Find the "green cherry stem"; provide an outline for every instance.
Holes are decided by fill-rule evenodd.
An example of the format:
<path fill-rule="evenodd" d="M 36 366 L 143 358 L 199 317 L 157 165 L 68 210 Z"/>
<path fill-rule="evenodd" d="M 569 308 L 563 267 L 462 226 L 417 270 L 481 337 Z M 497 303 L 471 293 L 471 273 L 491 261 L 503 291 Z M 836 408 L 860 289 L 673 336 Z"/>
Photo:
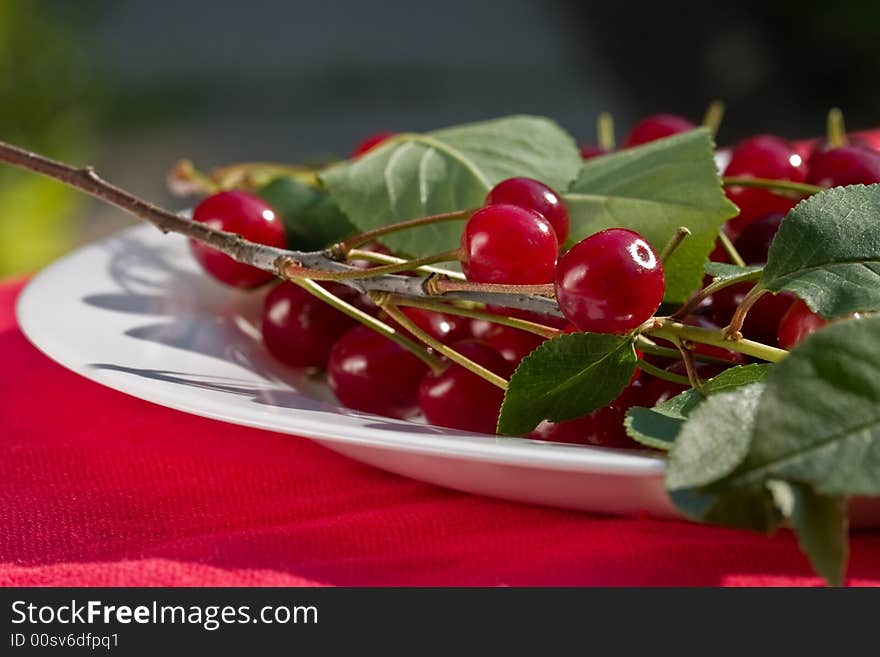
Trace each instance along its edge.
<path fill-rule="evenodd" d="M 746 266 L 746 262 L 739 253 L 732 242 L 723 229 L 718 232 L 718 240 L 721 244 L 723 249 L 734 265 L 741 266 Z"/>
<path fill-rule="evenodd" d="M 371 292 L 370 297 L 397 323 L 431 348 L 461 366 L 503 390 L 507 389 L 508 384 L 507 380 L 475 362 L 439 341 L 416 325 L 396 306 L 389 302 L 389 295 Z"/>
<path fill-rule="evenodd" d="M 364 232 L 331 246 L 328 251 L 336 257 L 342 259 L 352 249 L 359 247 L 385 235 L 413 228 L 442 222 L 466 219 L 475 212 L 476 208 L 436 214 L 402 221 L 383 226 Z"/>
<path fill-rule="evenodd" d="M 597 118 L 597 140 L 599 148 L 606 152 L 614 151 L 616 147 L 615 131 L 613 117 L 610 112 L 601 112 Z"/>
<path fill-rule="evenodd" d="M 676 374 L 655 366 L 649 362 L 639 359 L 638 366 L 641 370 L 654 377 L 674 383 L 691 386 L 690 381 L 687 377 Z M 676 357 L 679 357 L 678 351 L 672 350 L 669 351 L 675 351 Z"/>
<path fill-rule="evenodd" d="M 636 347 L 641 352 L 667 358 L 674 360 L 680 360 L 680 353 L 678 350 L 660 346 L 655 343 L 643 335 L 638 335 Z M 731 360 L 699 353 L 693 353 L 693 357 L 697 360 L 703 362 L 724 364 L 727 365 L 734 364 Z"/>
<path fill-rule="evenodd" d="M 734 340 L 740 339 L 743 325 L 749 311 L 752 307 L 768 290 L 761 287 L 755 286 L 748 292 L 737 307 L 728 326 L 723 329 L 725 336 Z"/>
<path fill-rule="evenodd" d="M 460 248 L 412 260 L 402 260 L 396 263 L 365 269 L 357 269 L 346 271 L 327 271 L 308 268 L 293 263 L 287 264 L 282 273 L 286 276 L 301 278 L 308 278 L 314 280 L 337 281 L 363 279 L 409 271 L 427 265 L 458 260 L 461 254 Z"/>
<path fill-rule="evenodd" d="M 728 338 L 725 333 L 725 329 L 710 329 L 686 325 L 668 318 L 653 318 L 643 326 L 641 330 L 648 335 L 674 342 L 675 339 L 691 341 L 718 347 L 752 356 L 770 362 L 779 362 L 789 354 L 785 350 L 742 338 L 738 339 Z"/>
<path fill-rule="evenodd" d="M 686 238 L 691 235 L 691 231 L 687 227 L 681 226 L 676 231 L 660 252 L 658 256 L 661 262 L 665 264 L 670 257 Z"/>
<path fill-rule="evenodd" d="M 683 343 L 680 339 L 676 338 L 673 342 L 680 353 L 681 357 L 686 369 L 687 376 L 690 386 L 702 394 L 702 383 L 696 370 L 692 351 L 687 347 Z"/>
<path fill-rule="evenodd" d="M 760 188 L 782 193 L 786 192 L 790 192 L 802 195 L 812 195 L 826 190 L 821 187 L 804 183 L 800 183 L 787 180 L 780 180 L 746 177 L 732 176 L 725 176 L 721 178 L 723 187 L 747 187 Z"/>
<path fill-rule="evenodd" d="M 407 262 L 405 259 L 381 253 L 365 250 L 357 249 L 353 249 L 348 252 L 348 260 L 361 260 L 383 264 L 398 264 Z M 449 269 L 425 265 L 416 268 L 416 271 L 441 275 L 458 280 L 466 280 L 465 275 L 459 272 Z"/>
<path fill-rule="evenodd" d="M 387 324 L 343 300 L 311 280 L 299 278 L 290 280 L 327 304 L 372 329 L 391 340 L 411 353 L 427 364 L 433 371 L 438 372 L 444 368 L 441 360 L 432 354 L 424 347 Z"/>
<path fill-rule="evenodd" d="M 828 147 L 833 149 L 842 147 L 848 144 L 843 114 L 839 108 L 832 108 L 828 111 L 826 126 L 826 135 Z"/>
<path fill-rule="evenodd" d="M 560 330 L 540 324 L 517 318 L 497 315 L 486 311 L 473 308 L 469 308 L 439 300 L 415 298 L 391 295 L 387 303 L 397 306 L 406 306 L 491 322 L 497 324 L 524 331 L 547 338 L 552 338 L 562 334 Z"/>
<path fill-rule="evenodd" d="M 694 296 L 672 315 L 673 318 L 681 318 L 685 317 L 698 307 L 703 300 L 728 286 L 744 282 L 751 282 L 759 280 L 763 273 L 763 269 L 745 273 L 725 279 L 715 280 L 707 286 L 694 294 Z"/>
<path fill-rule="evenodd" d="M 703 126 L 708 128 L 713 138 L 717 135 L 724 116 L 725 106 L 723 102 L 719 100 L 711 102 L 706 111 L 703 118 L 702 123 Z"/>

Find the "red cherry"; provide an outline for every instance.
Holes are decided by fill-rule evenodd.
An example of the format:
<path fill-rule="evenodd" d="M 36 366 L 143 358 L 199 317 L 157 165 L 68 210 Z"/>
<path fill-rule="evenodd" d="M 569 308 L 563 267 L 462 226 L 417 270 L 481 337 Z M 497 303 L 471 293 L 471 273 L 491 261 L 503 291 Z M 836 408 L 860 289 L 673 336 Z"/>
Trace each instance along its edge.
<path fill-rule="evenodd" d="M 552 282 L 558 250 L 557 237 L 550 223 L 536 212 L 515 205 L 502 204 L 487 206 L 474 213 L 467 222 L 461 237 L 462 259 L 462 268 L 468 280 L 483 283 L 514 284 L 542 284 Z"/>
<path fill-rule="evenodd" d="M 384 142 L 392 137 L 396 136 L 398 133 L 390 131 L 382 131 L 369 136 L 359 143 L 353 150 L 350 157 L 353 158 L 361 156 Z"/>
<path fill-rule="evenodd" d="M 465 318 L 413 307 L 400 307 L 401 311 L 416 325 L 436 339 L 445 344 L 449 344 L 464 339 L 468 336 L 469 322 Z"/>
<path fill-rule="evenodd" d="M 501 389 L 459 365 L 453 363 L 440 373 L 430 372 L 424 376 L 418 389 L 419 405 L 430 424 L 456 429 L 491 434 L 495 433 L 497 420 L 504 394 Z M 451 345 L 456 351 L 501 376 L 509 376 L 512 368 L 499 353 L 486 344 L 476 340 L 464 340 Z"/>
<path fill-rule="evenodd" d="M 780 138 L 770 135 L 758 135 L 742 141 L 733 151 L 731 159 L 724 172 L 724 176 L 737 177 L 750 177 L 801 182 L 806 179 L 806 168 L 801 157 L 790 143 Z M 727 196 L 740 210 L 740 214 L 727 222 L 728 234 L 734 239 L 751 223 L 761 217 L 776 213 L 786 214 L 799 200 L 762 189 L 742 187 L 728 187 L 726 191 Z"/>
<path fill-rule="evenodd" d="M 475 338 L 483 341 L 496 350 L 509 362 L 515 365 L 545 341 L 543 337 L 521 330 L 497 324 L 484 320 L 473 320 L 471 324 L 471 333 Z"/>
<path fill-rule="evenodd" d="M 631 147 L 635 146 L 694 129 L 696 126 L 686 118 L 672 114 L 657 114 L 643 119 L 635 125 L 625 141 L 625 147 Z"/>
<path fill-rule="evenodd" d="M 269 352 L 283 363 L 296 367 L 324 367 L 335 341 L 358 322 L 328 305 L 297 285 L 289 282 L 282 282 L 269 293 L 264 302 L 262 317 L 262 331 L 263 341 Z M 323 287 L 347 301 L 352 302 L 357 293 L 352 289 L 337 283 L 321 283 Z"/>
<path fill-rule="evenodd" d="M 734 246 L 747 264 L 766 264 L 770 246 L 785 215 L 776 213 L 755 220 L 744 229 L 734 242 Z"/>
<path fill-rule="evenodd" d="M 591 145 L 584 145 L 580 147 L 580 152 L 582 160 L 587 160 L 607 154 L 607 151 L 597 146 Z"/>
<path fill-rule="evenodd" d="M 793 302 L 780 321 L 777 334 L 779 346 L 784 349 L 791 349 L 806 337 L 824 327 L 828 322 L 819 315 L 810 310 L 806 303 L 798 298 Z"/>
<path fill-rule="evenodd" d="M 569 217 L 567 209 L 561 198 L 553 189 L 537 180 L 523 177 L 506 179 L 497 184 L 489 193 L 485 201 L 486 206 L 505 204 L 515 205 L 538 213 L 551 224 L 555 232 L 559 245 L 564 244 L 569 232 Z"/>
<path fill-rule="evenodd" d="M 342 404 L 352 409 L 391 417 L 404 418 L 414 415 L 417 411 L 418 385 L 428 368 L 424 362 L 399 345 L 366 326 L 359 325 L 351 329 L 338 340 L 331 350 L 328 365 L 328 383 Z"/>
<path fill-rule="evenodd" d="M 582 331 L 605 333 L 617 333 L 633 329 L 651 317 L 661 303 L 665 289 L 663 266 L 653 249 L 640 234 L 626 229 L 614 228 L 599 232 L 581 241 L 560 258 L 556 273 L 555 291 L 559 307 L 570 322 Z"/>
<path fill-rule="evenodd" d="M 765 294 L 751 308 L 744 323 L 742 331 L 744 337 L 775 346 L 778 326 L 783 314 L 787 311 L 795 297 L 789 293 L 782 292 L 777 294 Z M 736 309 L 754 284 L 746 282 L 732 285 L 722 289 L 713 295 L 710 311 L 711 318 L 719 327 L 728 325 Z"/>
<path fill-rule="evenodd" d="M 217 193 L 206 198 L 197 205 L 193 212 L 193 220 L 217 229 L 238 234 L 253 242 L 286 249 L 287 241 L 282 222 L 273 209 L 261 199 L 247 192 L 234 190 Z M 196 240 L 189 240 L 191 251 L 204 270 L 214 278 L 228 285 L 249 289 L 275 278 L 271 273 L 237 262 L 227 255 Z"/>
<path fill-rule="evenodd" d="M 807 182 L 824 187 L 842 186 L 847 185 L 880 183 L 880 152 L 854 145 L 850 145 L 829 150 L 811 157 Z"/>

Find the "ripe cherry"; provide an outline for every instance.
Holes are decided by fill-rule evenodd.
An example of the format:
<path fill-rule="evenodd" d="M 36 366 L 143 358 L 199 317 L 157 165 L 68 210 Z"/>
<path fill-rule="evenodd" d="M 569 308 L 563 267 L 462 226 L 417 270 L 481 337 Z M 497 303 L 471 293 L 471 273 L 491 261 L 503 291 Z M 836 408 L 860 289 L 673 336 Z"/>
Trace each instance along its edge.
<path fill-rule="evenodd" d="M 193 220 L 217 229 L 238 234 L 251 241 L 279 248 L 286 248 L 287 242 L 282 222 L 273 209 L 261 199 L 247 192 L 234 190 L 217 193 L 206 198 L 197 205 L 193 212 Z M 196 240 L 189 240 L 191 251 L 204 270 L 214 278 L 228 285 L 244 288 L 250 288 L 269 281 L 274 277 L 271 273 L 237 262 L 227 255 Z"/>
<path fill-rule="evenodd" d="M 264 302 L 262 317 L 262 330 L 263 342 L 270 353 L 283 363 L 296 367 L 324 367 L 335 341 L 357 322 L 314 296 L 296 284 L 289 282 L 282 282 L 269 293 Z M 321 283 L 324 288 L 351 303 L 358 294 L 352 289 L 337 283 Z"/>
<path fill-rule="evenodd" d="M 761 297 L 751 308 L 747 316 L 742 329 L 744 337 L 775 346 L 778 326 L 783 315 L 789 308 L 795 297 L 789 293 L 782 292 L 777 294 L 768 293 Z M 717 325 L 722 327 L 728 325 L 736 309 L 754 284 L 746 282 L 732 285 L 722 289 L 713 295 L 710 315 L 713 322 Z"/>
<path fill-rule="evenodd" d="M 516 365 L 526 356 L 544 342 L 545 338 L 529 332 L 497 324 L 484 320 L 473 320 L 470 327 L 473 337 L 483 341 L 496 350 L 509 362 Z"/>
<path fill-rule="evenodd" d="M 806 303 L 798 298 L 792 304 L 780 320 L 777 336 L 779 346 L 784 349 L 791 349 L 807 336 L 817 331 L 827 324 L 827 320 L 810 310 Z"/>
<path fill-rule="evenodd" d="M 557 236 L 549 222 L 536 212 L 515 205 L 501 204 L 486 206 L 474 213 L 467 222 L 461 237 L 462 259 L 462 268 L 469 281 L 484 283 L 511 284 L 542 284 L 552 282 L 558 250 Z"/>
<path fill-rule="evenodd" d="M 401 307 L 401 311 L 416 325 L 436 339 L 445 344 L 449 344 L 467 338 L 469 334 L 469 321 L 464 318 L 438 312 L 412 307 Z"/>
<path fill-rule="evenodd" d="M 582 240 L 561 257 L 557 266 L 555 288 L 557 301 L 562 312 L 571 323 L 582 331 L 602 333 L 617 333 L 633 329 L 651 317 L 662 301 L 665 289 L 663 266 L 653 249 L 643 237 L 627 229 L 614 228 L 602 231 Z"/>
<path fill-rule="evenodd" d="M 783 214 L 776 213 L 757 219 L 746 227 L 734 242 L 734 247 L 748 265 L 766 264 L 770 246 L 784 217 Z"/>
<path fill-rule="evenodd" d="M 554 230 L 559 244 L 564 244 L 569 232 L 569 217 L 567 209 L 560 196 L 551 188 L 538 180 L 522 177 L 518 177 L 505 180 L 497 184 L 489 193 L 485 201 L 486 206 L 502 204 L 509 204 L 535 211 L 550 223 Z"/>
<path fill-rule="evenodd" d="M 624 147 L 631 147 L 657 140 L 666 137 L 691 130 L 696 127 L 692 122 L 682 116 L 671 114 L 657 114 L 643 119 L 635 125 L 625 140 Z"/>
<path fill-rule="evenodd" d="M 598 146 L 592 145 L 584 145 L 580 147 L 580 152 L 582 160 L 587 160 L 607 154 L 608 152 Z"/>
<path fill-rule="evenodd" d="M 352 409 L 391 417 L 402 418 L 410 417 L 418 411 L 418 385 L 428 368 L 424 362 L 402 347 L 379 333 L 360 324 L 346 332 L 332 348 L 328 363 L 328 383 L 342 404 Z"/>
<path fill-rule="evenodd" d="M 725 177 L 748 177 L 803 182 L 806 177 L 806 168 L 801 157 L 790 143 L 780 138 L 770 135 L 758 135 L 742 141 L 732 152 L 731 159 L 724 172 Z M 729 199 L 740 208 L 740 214 L 729 221 L 727 225 L 729 235 L 735 239 L 750 223 L 763 216 L 776 213 L 786 214 L 799 200 L 764 189 L 741 187 L 730 187 L 725 190 Z"/>
<path fill-rule="evenodd" d="M 810 159 L 810 164 L 807 182 L 824 187 L 829 187 L 858 184 L 867 184 L 880 183 L 880 152 L 855 145 L 849 145 L 814 154 Z"/>
<path fill-rule="evenodd" d="M 369 136 L 359 143 L 353 150 L 350 157 L 353 158 L 358 157 L 373 149 L 392 137 L 396 136 L 398 133 L 390 131 L 382 131 Z"/>
<path fill-rule="evenodd" d="M 424 376 L 418 389 L 419 405 L 429 423 L 450 428 L 491 434 L 495 433 L 497 420 L 504 394 L 501 389 L 459 365 L 452 363 L 440 373 L 430 372 Z M 499 353 L 485 343 L 475 340 L 465 340 L 450 345 L 453 349 L 500 376 L 509 376 L 513 368 Z"/>

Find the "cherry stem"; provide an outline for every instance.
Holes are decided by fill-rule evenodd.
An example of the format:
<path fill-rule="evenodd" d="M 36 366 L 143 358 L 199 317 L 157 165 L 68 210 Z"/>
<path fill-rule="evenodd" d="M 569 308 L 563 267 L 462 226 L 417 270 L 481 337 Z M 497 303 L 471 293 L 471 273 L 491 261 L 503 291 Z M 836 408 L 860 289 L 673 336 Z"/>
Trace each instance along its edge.
<path fill-rule="evenodd" d="M 678 228 L 674 234 L 662 249 L 659 255 L 660 261 L 665 264 L 675 251 L 687 237 L 691 235 L 691 231 L 686 227 L 683 226 Z"/>
<path fill-rule="evenodd" d="M 388 303 L 397 306 L 405 306 L 438 312 L 475 319 L 482 320 L 531 333 L 546 338 L 556 337 L 562 333 L 560 330 L 523 319 L 499 315 L 483 310 L 463 307 L 439 300 L 425 299 L 418 299 L 396 295 L 391 295 L 388 299 Z"/>
<path fill-rule="evenodd" d="M 723 102 L 719 100 L 715 100 L 709 104 L 702 120 L 702 125 L 708 128 L 713 138 L 717 135 L 724 116 L 725 106 Z"/>
<path fill-rule="evenodd" d="M 828 111 L 826 126 L 826 135 L 828 147 L 833 149 L 842 147 L 848 144 L 847 134 L 842 111 L 838 108 L 832 108 Z"/>
<path fill-rule="evenodd" d="M 444 367 L 442 361 L 416 342 L 387 324 L 336 296 L 310 279 L 293 279 L 291 282 L 301 287 L 325 303 L 363 324 L 391 340 L 408 351 L 428 365 L 435 372 L 441 371 Z"/>
<path fill-rule="evenodd" d="M 477 210 L 475 209 L 464 209 L 401 221 L 376 228 L 359 234 L 330 247 L 329 252 L 340 259 L 345 257 L 350 250 L 359 247 L 372 241 L 379 237 L 389 234 L 413 228 L 447 221 L 460 220 L 467 218 Z"/>
<path fill-rule="evenodd" d="M 776 192 L 791 192 L 803 195 L 810 195 L 825 191 L 825 189 L 821 187 L 804 183 L 800 183 L 787 180 L 781 180 L 733 176 L 724 176 L 720 178 L 724 187 L 749 187 L 767 189 Z"/>
<path fill-rule="evenodd" d="M 283 275 L 288 277 L 309 278 L 313 280 L 338 281 L 357 279 L 364 279 L 410 271 L 419 267 L 436 263 L 453 261 L 458 260 L 461 254 L 461 249 L 454 250 L 410 260 L 403 260 L 397 263 L 365 269 L 356 269 L 344 271 L 326 271 L 304 267 L 292 262 L 286 265 L 282 271 Z"/>
<path fill-rule="evenodd" d="M 663 347 L 658 345 L 642 334 L 637 337 L 637 349 L 642 352 L 675 360 L 680 360 L 681 356 L 679 350 Z M 703 354 L 696 352 L 692 352 L 694 359 L 701 362 L 714 363 L 729 365 L 737 364 L 729 359 Z"/>
<path fill-rule="evenodd" d="M 348 260 L 362 260 L 384 264 L 395 264 L 409 262 L 405 259 L 382 253 L 358 249 L 351 249 L 348 253 Z M 449 269 L 442 268 L 424 265 L 416 268 L 416 271 L 427 273 L 434 273 L 458 280 L 466 280 L 465 276 L 460 272 Z"/>
<path fill-rule="evenodd" d="M 426 290 L 431 294 L 441 295 L 452 292 L 470 292 L 493 293 L 523 295 L 533 295 L 551 298 L 555 298 L 555 288 L 552 283 L 535 285 L 515 285 L 480 283 L 468 281 L 456 281 L 436 277 L 427 279 L 425 286 Z"/>
<path fill-rule="evenodd" d="M 738 266 L 746 266 L 746 262 L 739 253 L 732 242 L 723 229 L 718 232 L 718 240 L 721 244 L 723 249 L 732 262 L 734 264 Z"/>
<path fill-rule="evenodd" d="M 723 279 L 715 280 L 704 288 L 695 293 L 681 308 L 671 315 L 672 318 L 681 318 L 685 317 L 698 307 L 703 300 L 721 290 L 731 285 L 746 282 L 758 281 L 763 273 L 763 269 L 752 272 L 749 272 Z"/>
<path fill-rule="evenodd" d="M 690 386 L 702 394 L 702 383 L 697 373 L 693 357 L 691 350 L 684 345 L 681 340 L 676 338 L 673 342 L 679 351 L 686 370 L 687 376 Z"/>
<path fill-rule="evenodd" d="M 787 356 L 788 351 L 742 338 L 737 339 L 727 337 L 724 329 L 710 329 L 686 325 L 668 318 L 653 318 L 643 326 L 641 330 L 649 335 L 668 340 L 672 342 L 676 339 L 685 340 L 724 348 L 724 349 L 741 353 L 770 362 L 778 362 Z"/>
<path fill-rule="evenodd" d="M 649 362 L 639 359 L 638 362 L 638 367 L 643 371 L 654 377 L 671 382 L 684 385 L 691 385 L 690 381 L 687 377 L 676 374 L 655 366 Z M 677 359 L 679 356 L 678 351 L 675 351 Z"/>
<path fill-rule="evenodd" d="M 597 118 L 597 139 L 599 148 L 606 152 L 614 151 L 616 147 L 616 140 L 615 135 L 614 122 L 612 114 L 608 112 L 601 112 Z"/>
<path fill-rule="evenodd" d="M 439 341 L 419 327 L 396 306 L 390 302 L 390 296 L 379 293 L 370 293 L 370 297 L 397 323 L 427 345 L 450 360 L 503 390 L 507 390 L 508 384 L 507 380 L 475 362 Z"/>
<path fill-rule="evenodd" d="M 736 340 L 742 338 L 742 327 L 749 311 L 752 307 L 768 290 L 755 286 L 748 292 L 737 307 L 728 326 L 723 329 L 725 336 L 729 339 Z"/>

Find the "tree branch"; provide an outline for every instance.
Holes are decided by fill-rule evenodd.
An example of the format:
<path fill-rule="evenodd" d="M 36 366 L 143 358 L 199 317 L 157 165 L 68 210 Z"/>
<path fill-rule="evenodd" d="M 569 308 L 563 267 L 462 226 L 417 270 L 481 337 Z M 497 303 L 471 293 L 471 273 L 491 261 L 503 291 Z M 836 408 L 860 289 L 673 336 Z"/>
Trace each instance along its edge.
<path fill-rule="evenodd" d="M 177 233 L 204 243 L 230 256 L 235 260 L 270 272 L 283 279 L 292 279 L 297 268 L 308 268 L 334 272 L 352 272 L 358 269 L 334 260 L 328 251 L 305 252 L 280 249 L 252 242 L 239 235 L 215 229 L 141 199 L 103 179 L 90 167 L 74 167 L 4 142 L 0 141 L 0 161 L 50 177 L 115 206 L 126 212 L 151 223 L 165 233 Z M 446 297 L 532 311 L 560 317 L 562 313 L 553 299 L 529 294 L 487 292 L 463 289 L 468 285 L 458 284 L 456 291 L 441 293 Z M 373 290 L 409 297 L 425 297 L 438 296 L 439 290 L 428 290 L 425 286 L 426 279 L 395 275 L 384 275 L 346 280 L 341 282 L 362 292 Z"/>

